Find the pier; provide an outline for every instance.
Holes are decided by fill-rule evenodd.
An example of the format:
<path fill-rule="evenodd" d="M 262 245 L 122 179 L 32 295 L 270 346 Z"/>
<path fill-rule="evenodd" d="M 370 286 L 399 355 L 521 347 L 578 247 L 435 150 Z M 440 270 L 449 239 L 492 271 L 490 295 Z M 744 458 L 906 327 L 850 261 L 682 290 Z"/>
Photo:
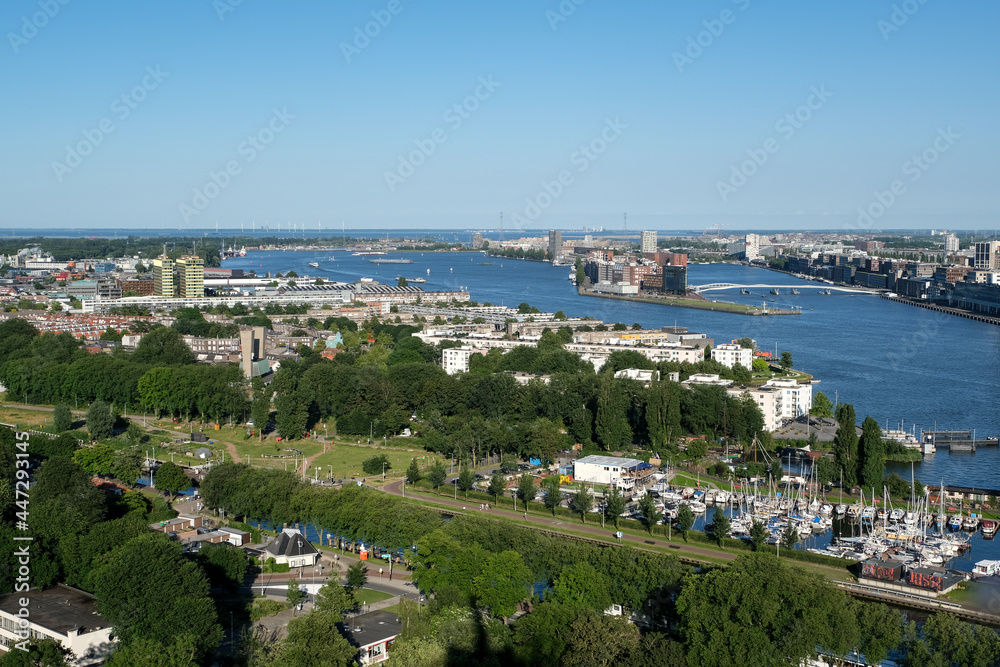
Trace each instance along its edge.
<path fill-rule="evenodd" d="M 954 315 L 981 322 L 996 325 L 1000 325 L 1000 318 L 987 316 L 971 311 L 964 310 L 952 307 L 942 306 L 920 300 L 886 294 L 881 294 L 882 298 L 904 304 L 915 306 L 950 315 Z"/>
<path fill-rule="evenodd" d="M 930 442 L 937 448 L 947 448 L 953 451 L 970 451 L 975 452 L 977 448 L 984 447 L 999 446 L 1000 442 L 997 437 L 976 438 L 973 431 L 929 431 L 923 432 L 924 442 Z"/>
<path fill-rule="evenodd" d="M 876 295 L 877 292 L 870 290 L 837 286 L 832 284 L 825 283 L 805 284 L 751 284 L 747 285 L 728 283 L 716 283 L 697 286 L 689 286 L 689 290 L 699 294 L 703 292 L 738 288 L 747 289 L 755 288 L 766 289 L 783 289 L 790 290 L 795 289 L 799 290 L 810 289 L 853 294 Z"/>

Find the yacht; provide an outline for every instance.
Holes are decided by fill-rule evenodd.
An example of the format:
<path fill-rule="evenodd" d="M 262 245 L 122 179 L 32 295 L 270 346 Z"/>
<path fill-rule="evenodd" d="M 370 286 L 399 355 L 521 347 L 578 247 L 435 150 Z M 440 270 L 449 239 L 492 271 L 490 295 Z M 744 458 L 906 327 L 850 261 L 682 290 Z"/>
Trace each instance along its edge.
<path fill-rule="evenodd" d="M 309 266 L 313 268 L 319 268 L 319 263 L 317 262 L 309 262 L 308 265 Z"/>

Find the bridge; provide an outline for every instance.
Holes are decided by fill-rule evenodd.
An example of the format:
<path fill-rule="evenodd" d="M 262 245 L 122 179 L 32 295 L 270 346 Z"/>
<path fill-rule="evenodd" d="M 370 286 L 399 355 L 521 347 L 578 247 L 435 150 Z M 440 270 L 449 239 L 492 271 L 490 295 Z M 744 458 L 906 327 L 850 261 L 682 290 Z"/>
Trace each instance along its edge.
<path fill-rule="evenodd" d="M 790 284 L 786 285 L 772 284 L 748 284 L 750 285 L 727 283 L 715 283 L 697 286 L 689 286 L 689 290 L 693 291 L 699 294 L 704 292 L 731 289 L 772 289 L 776 288 L 784 290 L 789 290 L 793 289 L 802 290 L 806 289 L 819 290 L 829 290 L 843 293 L 877 295 L 877 292 L 861 289 L 836 286 L 824 283 L 808 284 Z"/>

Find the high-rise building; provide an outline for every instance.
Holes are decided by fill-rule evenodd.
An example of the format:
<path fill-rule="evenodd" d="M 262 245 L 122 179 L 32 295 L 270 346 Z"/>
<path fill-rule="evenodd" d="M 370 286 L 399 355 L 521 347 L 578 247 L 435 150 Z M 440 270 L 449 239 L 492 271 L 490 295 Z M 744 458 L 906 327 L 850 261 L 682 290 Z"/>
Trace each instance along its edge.
<path fill-rule="evenodd" d="M 153 271 L 154 295 L 160 297 L 173 298 L 175 294 L 174 287 L 174 260 L 166 256 L 165 252 L 161 256 L 153 259 Z"/>
<path fill-rule="evenodd" d="M 548 248 L 549 258 L 554 261 L 554 260 L 558 259 L 561 254 L 562 248 L 562 241 L 561 232 L 556 230 L 550 230 L 549 233 Z"/>
<path fill-rule="evenodd" d="M 953 234 L 948 234 L 945 239 L 945 252 L 958 252 L 959 248 L 959 240 L 957 236 Z"/>
<path fill-rule="evenodd" d="M 985 241 L 975 243 L 974 263 L 973 267 L 977 269 L 1000 269 L 1000 241 Z"/>
<path fill-rule="evenodd" d="M 185 298 L 199 298 L 204 297 L 204 260 L 197 256 L 183 256 L 177 260 L 176 265 L 178 273 L 178 296 Z"/>
<path fill-rule="evenodd" d="M 240 342 L 241 364 L 245 377 L 250 378 L 266 374 L 267 366 L 265 349 L 266 339 L 266 331 L 264 327 L 252 327 L 240 330 Z"/>
<path fill-rule="evenodd" d="M 754 234 L 747 234 L 745 237 L 745 260 L 750 261 L 760 257 L 760 241 L 758 236 Z"/>
<path fill-rule="evenodd" d="M 640 252 L 644 254 L 647 253 L 657 253 L 657 231 L 642 231 L 641 235 Z"/>
<path fill-rule="evenodd" d="M 472 249 L 477 250 L 481 249 L 483 244 L 483 237 L 482 233 L 477 232 L 473 233 L 472 242 Z"/>

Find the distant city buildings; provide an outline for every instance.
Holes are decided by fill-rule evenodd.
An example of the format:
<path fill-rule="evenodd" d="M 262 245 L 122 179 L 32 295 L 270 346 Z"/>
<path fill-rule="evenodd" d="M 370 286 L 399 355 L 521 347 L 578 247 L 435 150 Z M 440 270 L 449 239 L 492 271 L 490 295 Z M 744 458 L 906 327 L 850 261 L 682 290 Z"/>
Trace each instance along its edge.
<path fill-rule="evenodd" d="M 183 256 L 176 261 L 177 279 L 177 296 L 184 298 L 195 298 L 204 297 L 204 260 L 197 256 Z"/>
<path fill-rule="evenodd" d="M 948 234 L 945 238 L 945 243 L 944 247 L 946 252 L 955 253 L 959 251 L 960 245 L 958 237 L 954 234 Z"/>
<path fill-rule="evenodd" d="M 478 250 L 482 248 L 484 239 L 482 233 L 478 232 L 474 232 L 472 239 L 472 250 Z"/>
<path fill-rule="evenodd" d="M 550 230 L 548 234 L 548 249 L 549 259 L 554 261 L 558 259 L 562 253 L 562 235 L 561 231 L 555 230 Z"/>
<path fill-rule="evenodd" d="M 1000 241 L 992 241 L 976 242 L 974 249 L 973 267 L 977 269 L 1000 269 Z"/>
<path fill-rule="evenodd" d="M 174 271 L 174 261 L 165 254 L 153 259 L 152 266 L 154 289 L 154 296 L 164 298 L 173 298 L 175 294 Z"/>

